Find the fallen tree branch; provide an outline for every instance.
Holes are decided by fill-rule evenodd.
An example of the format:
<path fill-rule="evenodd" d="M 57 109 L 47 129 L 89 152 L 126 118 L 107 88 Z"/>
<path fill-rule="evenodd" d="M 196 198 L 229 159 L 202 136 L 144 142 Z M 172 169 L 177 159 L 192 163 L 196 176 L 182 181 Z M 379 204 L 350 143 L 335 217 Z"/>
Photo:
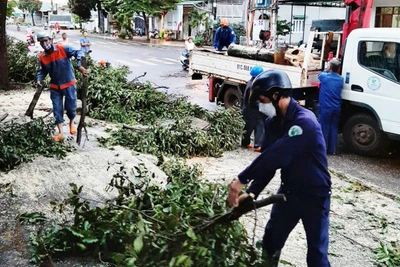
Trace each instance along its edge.
<path fill-rule="evenodd" d="M 136 77 L 129 82 L 129 83 L 133 83 L 137 81 L 138 81 L 138 79 L 146 76 L 147 74 L 147 72 L 144 72 L 143 74 Z"/>
<path fill-rule="evenodd" d="M 44 84 L 43 84 L 39 86 L 38 84 L 37 89 L 31 102 L 25 114 L 27 116 L 33 119 L 33 112 L 38 100 L 39 100 L 41 94 L 44 88 Z"/>
<path fill-rule="evenodd" d="M 77 134 L 77 143 L 80 147 L 82 136 L 82 129 L 86 130 L 85 131 L 86 137 L 87 140 L 88 136 L 87 131 L 85 123 L 85 119 L 87 111 L 87 97 L 88 79 L 86 75 L 83 75 L 82 79 L 81 98 L 82 105 L 80 121 L 78 125 Z M 86 70 L 87 68 L 87 62 L 85 57 L 82 57 L 82 68 L 83 66 Z"/>
<path fill-rule="evenodd" d="M 371 251 L 375 251 L 374 249 L 370 247 L 360 243 L 357 241 L 347 236 L 336 230 L 336 234 L 337 233 L 343 237 L 347 239 L 351 242 L 360 246 L 371 250 Z"/>
<path fill-rule="evenodd" d="M 6 113 L 0 117 L 0 122 L 5 120 L 8 116 L 10 114 Z"/>

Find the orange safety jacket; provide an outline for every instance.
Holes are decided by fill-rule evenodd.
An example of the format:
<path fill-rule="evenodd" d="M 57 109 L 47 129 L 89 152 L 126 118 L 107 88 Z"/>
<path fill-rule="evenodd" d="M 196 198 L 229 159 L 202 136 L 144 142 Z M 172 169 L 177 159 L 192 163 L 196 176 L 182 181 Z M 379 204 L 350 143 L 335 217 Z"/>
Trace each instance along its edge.
<path fill-rule="evenodd" d="M 42 82 L 48 73 L 51 79 L 50 84 L 50 88 L 62 90 L 76 84 L 76 80 L 70 59 L 72 56 L 76 58 L 78 62 L 78 67 L 82 66 L 81 65 L 81 57 L 85 55 L 79 50 L 75 50 L 69 46 L 64 46 L 59 44 L 55 44 L 51 53 L 44 51 L 39 55 L 39 69 L 37 75 L 37 81 Z"/>

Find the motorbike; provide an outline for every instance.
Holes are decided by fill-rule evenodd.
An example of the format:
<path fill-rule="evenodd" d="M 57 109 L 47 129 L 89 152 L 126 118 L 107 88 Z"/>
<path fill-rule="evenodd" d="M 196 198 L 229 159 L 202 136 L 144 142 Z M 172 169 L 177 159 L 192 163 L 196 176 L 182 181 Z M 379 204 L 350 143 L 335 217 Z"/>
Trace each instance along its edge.
<path fill-rule="evenodd" d="M 28 46 L 33 46 L 35 45 L 35 41 L 33 31 L 32 34 L 26 34 L 26 39 Z"/>
<path fill-rule="evenodd" d="M 187 70 L 189 67 L 189 53 L 186 49 L 185 51 L 181 52 L 180 61 L 182 65 L 182 69 L 185 70 Z"/>
<path fill-rule="evenodd" d="M 150 32 L 150 38 L 155 38 L 155 39 L 159 38 L 159 31 L 156 29 L 154 29 L 154 30 Z"/>

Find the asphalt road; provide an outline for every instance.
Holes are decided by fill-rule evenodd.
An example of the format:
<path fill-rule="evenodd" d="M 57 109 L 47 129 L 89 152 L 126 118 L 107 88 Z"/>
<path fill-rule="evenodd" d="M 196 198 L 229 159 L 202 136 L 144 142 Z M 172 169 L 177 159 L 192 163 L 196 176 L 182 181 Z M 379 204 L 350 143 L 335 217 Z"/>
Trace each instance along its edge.
<path fill-rule="evenodd" d="M 161 86 L 165 86 L 169 88 L 167 91 L 174 94 L 180 94 L 188 96 L 192 102 L 211 110 L 215 109 L 215 104 L 208 102 L 208 93 L 206 81 L 193 81 L 187 76 L 187 72 L 182 70 L 179 60 L 180 52 L 184 49 L 179 47 L 163 46 L 158 46 L 128 42 L 124 42 L 93 35 L 89 35 L 93 44 L 91 48 L 93 52 L 91 56 L 96 60 L 104 60 L 108 61 L 114 65 L 127 65 L 133 73 L 128 77 L 131 79 L 140 75 L 146 72 L 146 76 L 141 80 L 147 80 Z M 387 192 L 400 195 L 400 143 L 394 143 L 392 147 L 393 152 L 385 157 L 364 157 L 356 155 L 347 150 L 343 143 L 342 139 L 339 135 L 337 155 L 329 156 L 329 166 L 336 171 L 365 180 L 382 189 Z M 24 40 L 25 27 L 22 27 L 18 33 L 15 26 L 7 26 L 7 33 L 14 37 Z M 79 31 L 66 31 L 69 36 L 70 42 L 73 47 L 79 48 L 79 39 L 81 35 Z M 40 46 L 37 44 L 34 50 L 41 50 Z"/>

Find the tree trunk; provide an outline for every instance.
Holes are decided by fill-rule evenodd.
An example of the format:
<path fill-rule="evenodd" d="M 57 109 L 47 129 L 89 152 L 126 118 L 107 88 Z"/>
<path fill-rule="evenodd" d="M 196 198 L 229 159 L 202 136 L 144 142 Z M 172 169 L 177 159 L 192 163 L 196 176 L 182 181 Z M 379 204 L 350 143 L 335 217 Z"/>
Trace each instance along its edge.
<path fill-rule="evenodd" d="M 8 70 L 7 58 L 6 37 L 6 19 L 7 5 L 7 1 L 0 1 L 0 75 L 0 90 L 6 90 L 10 89 Z"/>
<path fill-rule="evenodd" d="M 97 2 L 98 18 L 98 25 L 99 33 L 104 33 L 105 30 L 103 29 L 105 28 L 104 25 L 104 18 L 102 10 L 101 1 L 99 1 Z"/>
<path fill-rule="evenodd" d="M 250 59 L 263 61 L 267 62 L 274 63 L 274 52 L 266 49 L 259 49 L 255 47 L 249 47 L 238 45 L 230 45 L 228 49 L 228 55 L 231 56 Z"/>
<path fill-rule="evenodd" d="M 34 12 L 31 13 L 32 21 L 32 25 L 35 26 L 36 26 L 35 23 L 34 16 Z"/>
<path fill-rule="evenodd" d="M 150 41 L 149 27 L 149 23 L 148 19 L 149 19 L 147 15 L 143 12 L 142 11 L 142 15 L 144 20 L 145 29 L 145 33 L 148 41 L 149 39 Z"/>

